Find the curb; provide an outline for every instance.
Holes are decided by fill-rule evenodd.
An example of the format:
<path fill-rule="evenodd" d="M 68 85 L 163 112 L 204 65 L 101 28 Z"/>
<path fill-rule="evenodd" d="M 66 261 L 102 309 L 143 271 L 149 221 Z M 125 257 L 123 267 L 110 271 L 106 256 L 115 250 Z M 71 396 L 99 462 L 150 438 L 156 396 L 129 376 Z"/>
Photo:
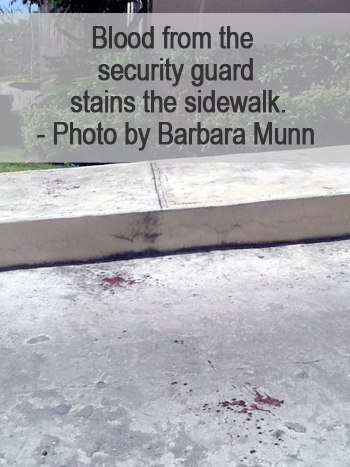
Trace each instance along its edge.
<path fill-rule="evenodd" d="M 313 174 L 304 167 L 291 167 L 278 165 L 259 167 L 259 176 L 263 183 L 254 187 L 254 195 L 242 196 L 242 186 L 246 185 L 248 195 L 254 168 L 236 164 L 220 165 L 215 176 L 212 164 L 177 164 L 173 162 L 139 163 L 100 168 L 57 169 L 33 174 L 8 175 L 2 174 L 4 187 L 14 186 L 13 191 L 7 189 L 7 203 L 12 202 L 15 207 L 19 186 L 28 184 L 31 194 L 22 200 L 18 210 L 10 211 L 0 219 L 0 268 L 95 260 L 117 255 L 126 255 L 153 252 L 162 253 L 179 251 L 185 249 L 225 246 L 264 245 L 274 243 L 329 239 L 350 236 L 350 165 L 338 165 L 333 167 L 311 166 L 317 171 Z M 34 203 L 40 203 L 41 197 L 33 192 L 48 186 L 49 181 L 57 180 L 59 174 L 62 191 L 56 191 L 55 197 L 42 200 L 42 216 L 36 204 L 32 213 L 23 210 Z M 138 188 L 139 199 L 132 198 L 136 186 L 126 184 L 125 172 L 140 172 L 143 186 Z M 106 196 L 86 188 L 86 183 L 94 183 L 98 189 L 102 174 L 116 179 L 106 188 Z M 118 201 L 117 192 L 115 203 L 107 202 L 107 207 L 103 210 L 104 201 L 111 192 L 120 190 L 129 191 L 131 202 Z M 80 194 L 75 199 L 67 190 L 73 180 L 80 185 Z M 311 188 L 299 188 L 309 176 L 313 184 Z M 292 173 L 295 177 L 288 181 L 290 187 L 283 185 L 286 175 Z M 230 197 L 222 194 L 232 193 L 233 187 L 239 185 L 241 189 Z M 67 203 L 74 199 L 76 203 L 67 212 Z M 277 177 L 269 184 L 266 180 L 267 174 Z M 232 172 L 237 180 L 231 180 L 231 174 L 225 181 L 225 176 Z M 187 196 L 188 189 L 189 198 L 186 204 L 182 198 Z M 293 183 L 298 184 L 293 197 Z M 187 182 L 180 174 L 187 173 Z M 123 179 L 123 186 L 117 182 Z"/>

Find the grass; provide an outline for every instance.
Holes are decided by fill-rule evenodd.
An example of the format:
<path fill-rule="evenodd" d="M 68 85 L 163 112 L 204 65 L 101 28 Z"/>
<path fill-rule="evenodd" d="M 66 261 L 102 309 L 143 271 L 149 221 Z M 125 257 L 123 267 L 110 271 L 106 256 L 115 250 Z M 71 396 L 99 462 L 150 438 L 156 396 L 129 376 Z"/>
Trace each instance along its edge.
<path fill-rule="evenodd" d="M 27 163 L 21 162 L 11 163 L 5 162 L 7 163 L 0 163 L 0 172 L 7 172 L 22 171 L 35 170 L 52 169 L 68 167 L 72 167 L 72 164 L 65 164 L 59 165 L 44 163 Z M 0 146 L 0 160 L 12 160 L 10 159 L 18 160 L 24 157 L 24 148 L 18 147 Z"/>
<path fill-rule="evenodd" d="M 34 164 L 24 163 L 0 163 L 0 172 L 8 172 L 21 171 L 36 170 L 51 169 L 64 168 L 69 166 L 72 167 L 72 165 L 59 165 L 47 164 L 41 163 L 43 164 L 38 164 L 32 163 Z"/>

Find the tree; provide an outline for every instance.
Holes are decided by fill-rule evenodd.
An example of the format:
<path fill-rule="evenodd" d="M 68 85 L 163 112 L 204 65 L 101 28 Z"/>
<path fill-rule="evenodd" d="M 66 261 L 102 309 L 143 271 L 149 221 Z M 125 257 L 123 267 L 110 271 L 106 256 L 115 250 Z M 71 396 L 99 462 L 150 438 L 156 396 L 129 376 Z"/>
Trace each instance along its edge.
<path fill-rule="evenodd" d="M 0 76 L 26 76 L 35 77 L 38 73 L 39 54 L 37 45 L 37 35 L 38 24 L 35 16 L 29 15 L 23 15 L 19 21 L 12 12 L 6 14 L 2 13 L 0 20 Z"/>
<path fill-rule="evenodd" d="M 152 0 L 89 0 L 82 2 L 79 0 L 22 0 L 23 4 L 30 8 L 34 5 L 38 7 L 40 11 L 47 12 L 87 13 L 122 13 L 127 11 L 127 4 L 133 4 L 133 8 L 135 12 L 144 13 L 152 12 Z M 21 0 L 12 0 L 10 5 L 12 5 Z"/>

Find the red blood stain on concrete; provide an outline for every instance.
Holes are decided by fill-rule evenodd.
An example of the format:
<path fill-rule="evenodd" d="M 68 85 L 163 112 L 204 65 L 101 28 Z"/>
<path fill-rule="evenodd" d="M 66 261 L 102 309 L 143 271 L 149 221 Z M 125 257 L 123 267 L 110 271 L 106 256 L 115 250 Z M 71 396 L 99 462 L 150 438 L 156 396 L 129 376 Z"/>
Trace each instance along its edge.
<path fill-rule="evenodd" d="M 266 394 L 265 393 L 265 397 L 255 389 L 256 396 L 254 399 L 254 401 L 260 404 L 264 404 L 277 407 L 279 407 L 285 402 L 282 400 L 280 400 L 273 398 L 270 396 Z"/>
<path fill-rule="evenodd" d="M 256 411 L 262 411 L 272 413 L 267 409 L 263 407 L 267 405 L 273 407 L 281 407 L 284 401 L 272 397 L 267 394 L 263 395 L 255 388 L 251 388 L 254 392 L 254 402 L 249 403 L 244 400 L 236 400 L 236 397 L 230 401 L 226 400 L 217 405 L 225 408 L 229 410 L 234 410 L 238 413 L 247 414 L 252 415 L 251 412 Z"/>
<path fill-rule="evenodd" d="M 125 278 L 119 275 L 111 277 L 103 278 L 103 284 L 108 286 L 109 287 L 124 287 L 129 285 L 133 285 L 137 282 L 136 281 L 131 279 Z"/>

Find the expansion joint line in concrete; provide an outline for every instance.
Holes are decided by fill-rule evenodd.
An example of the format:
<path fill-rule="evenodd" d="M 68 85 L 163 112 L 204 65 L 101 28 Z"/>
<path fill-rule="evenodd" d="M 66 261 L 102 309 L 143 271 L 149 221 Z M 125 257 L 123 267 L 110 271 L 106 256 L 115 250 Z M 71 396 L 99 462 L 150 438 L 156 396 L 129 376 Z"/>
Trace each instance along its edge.
<path fill-rule="evenodd" d="M 152 178 L 154 183 L 155 189 L 160 207 L 162 210 L 164 207 L 168 207 L 168 205 L 161 181 L 161 173 L 156 163 L 154 163 L 150 162 L 150 165 L 152 173 Z"/>

